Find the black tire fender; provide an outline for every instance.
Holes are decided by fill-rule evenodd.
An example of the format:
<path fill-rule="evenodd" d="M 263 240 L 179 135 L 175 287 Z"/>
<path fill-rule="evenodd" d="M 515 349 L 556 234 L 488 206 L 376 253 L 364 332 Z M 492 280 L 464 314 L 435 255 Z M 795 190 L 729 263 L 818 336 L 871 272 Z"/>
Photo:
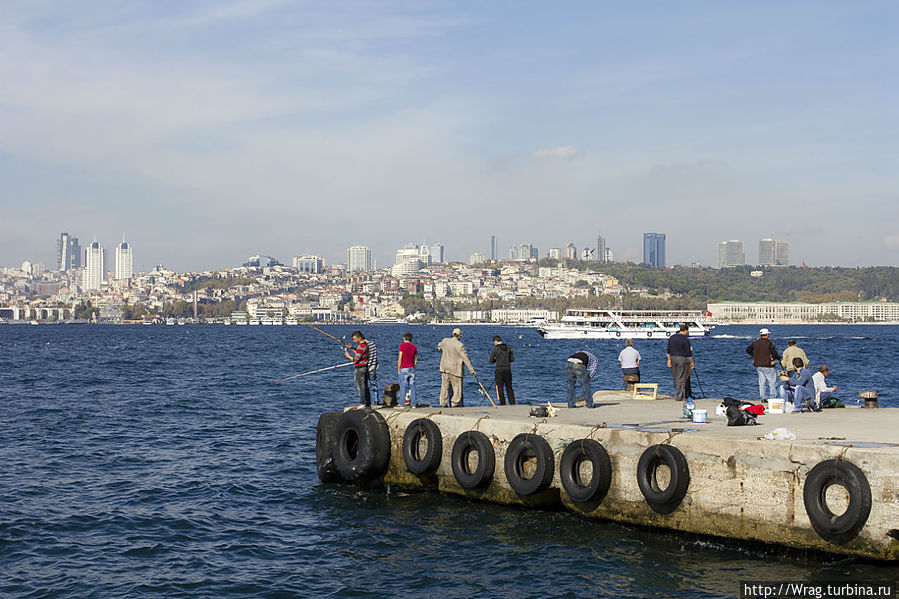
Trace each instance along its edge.
<path fill-rule="evenodd" d="M 539 492 L 547 488 L 552 481 L 554 474 L 554 455 L 552 449 L 546 440 L 538 435 L 529 433 L 522 433 L 515 436 L 507 447 L 504 459 L 504 469 L 506 478 L 511 488 L 520 496 L 528 496 Z M 524 461 L 531 458 L 535 458 L 535 469 L 532 477 L 528 478 L 524 477 Z"/>
<path fill-rule="evenodd" d="M 460 486 L 466 490 L 470 490 L 487 487 L 492 480 L 495 468 L 495 453 L 492 445 L 486 435 L 478 431 L 470 430 L 459 435 L 453 445 L 451 459 L 453 474 Z M 478 456 L 478 465 L 472 472 L 469 468 L 468 458 L 471 452 L 476 452 Z"/>
<path fill-rule="evenodd" d="M 336 424 L 333 453 L 335 465 L 339 473 L 348 481 L 366 481 L 376 478 L 385 472 L 388 466 L 390 451 L 390 436 L 389 429 L 383 417 L 372 409 L 353 409 L 341 414 Z"/>
<path fill-rule="evenodd" d="M 607 452 L 600 443 L 591 439 L 582 439 L 570 443 L 564 450 L 560 460 L 560 476 L 562 487 L 574 503 L 585 503 L 595 501 L 602 502 L 611 485 L 611 461 Z M 585 461 L 590 461 L 592 468 L 592 475 L 589 481 L 583 481 L 579 473 L 581 464 Z"/>
<path fill-rule="evenodd" d="M 805 480 L 803 490 L 804 504 L 812 527 L 822 538 L 834 544 L 843 545 L 856 537 L 867 521 L 872 505 L 872 498 L 869 484 L 863 472 L 851 462 L 841 460 L 831 459 L 819 463 L 810 471 Z M 849 496 L 849 503 L 845 511 L 840 515 L 834 514 L 826 504 L 826 491 L 835 484 L 845 488 Z"/>
<path fill-rule="evenodd" d="M 667 514 L 673 512 L 678 506 L 686 495 L 690 480 L 689 468 L 684 454 L 675 447 L 665 444 L 652 445 L 644 451 L 640 458 L 637 468 L 637 481 L 641 492 L 652 510 L 661 514 Z M 670 472 L 669 484 L 663 490 L 659 487 L 656 477 L 656 472 L 659 466 L 665 464 Z"/>
<path fill-rule="evenodd" d="M 410 423 L 406 429 L 403 439 L 402 454 L 407 469 L 410 473 L 418 475 L 436 471 L 442 459 L 443 446 L 441 433 L 437 424 L 428 418 L 419 418 Z M 423 438 L 427 440 L 427 448 L 423 455 L 420 452 L 420 442 Z"/>
<path fill-rule="evenodd" d="M 337 422 L 341 414 L 340 412 L 327 412 L 320 415 L 316 431 L 316 458 L 319 481 L 323 483 L 331 483 L 342 482 L 343 478 L 337 469 L 333 456 L 334 441 Z"/>

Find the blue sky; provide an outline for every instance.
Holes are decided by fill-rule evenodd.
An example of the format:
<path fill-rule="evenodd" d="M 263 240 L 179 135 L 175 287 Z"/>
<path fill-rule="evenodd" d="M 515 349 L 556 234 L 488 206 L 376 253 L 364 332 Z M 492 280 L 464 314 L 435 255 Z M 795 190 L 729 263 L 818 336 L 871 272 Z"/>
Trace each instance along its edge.
<path fill-rule="evenodd" d="M 472 251 L 488 252 L 491 233 L 503 248 L 526 241 L 540 248 L 593 245 L 598 232 L 606 236 L 617 260 L 640 260 L 643 231 L 667 232 L 669 263 L 714 263 L 719 240 L 743 239 L 749 263 L 756 261 L 758 240 L 771 234 L 791 242 L 794 261 L 816 265 L 899 265 L 899 99 L 897 95 L 899 3 L 884 2 L 602 2 L 528 3 L 220 1 L 210 2 L 93 1 L 37 2 L 12 0 L 0 12 L 0 266 L 29 260 L 55 266 L 55 239 L 61 230 L 111 247 L 125 233 L 141 270 L 159 263 L 180 271 L 232 266 L 259 252 L 288 261 L 294 254 L 317 253 L 342 263 L 346 246 L 360 242 L 373 248 L 379 265 L 392 264 L 394 251 L 409 241 L 443 241 L 450 259 L 465 260 Z"/>

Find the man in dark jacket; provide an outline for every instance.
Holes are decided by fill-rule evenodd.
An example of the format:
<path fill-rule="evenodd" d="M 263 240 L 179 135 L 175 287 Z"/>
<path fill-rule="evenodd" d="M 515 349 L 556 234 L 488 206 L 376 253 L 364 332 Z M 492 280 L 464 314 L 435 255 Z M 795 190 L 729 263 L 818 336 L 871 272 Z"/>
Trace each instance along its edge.
<path fill-rule="evenodd" d="M 509 398 L 509 405 L 515 405 L 515 398 L 512 386 L 511 364 L 514 360 L 513 351 L 507 344 L 503 343 L 500 336 L 493 336 L 494 347 L 489 357 L 489 363 L 496 363 L 495 372 L 495 386 L 500 405 L 505 405 L 505 399 L 504 388 Z"/>
<path fill-rule="evenodd" d="M 694 363 L 691 345 L 689 341 L 689 326 L 684 322 L 679 328 L 678 332 L 669 338 L 666 352 L 667 358 L 667 366 L 671 369 L 675 391 L 674 398 L 679 401 L 684 401 L 687 395 L 686 388 L 689 382 Z"/>
<path fill-rule="evenodd" d="M 757 368 L 759 389 L 759 400 L 777 398 L 776 387 L 776 371 L 775 366 L 780 357 L 773 343 L 769 339 L 769 332 L 768 328 L 761 328 L 760 337 L 746 348 L 746 353 L 753 357 L 753 365 Z M 769 391 L 766 395 L 766 381 Z"/>

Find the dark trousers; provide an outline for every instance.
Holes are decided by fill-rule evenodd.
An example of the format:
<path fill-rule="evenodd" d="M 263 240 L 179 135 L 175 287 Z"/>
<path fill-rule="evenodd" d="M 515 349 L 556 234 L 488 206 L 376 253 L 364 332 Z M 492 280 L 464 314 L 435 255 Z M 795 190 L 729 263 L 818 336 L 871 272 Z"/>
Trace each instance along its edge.
<path fill-rule="evenodd" d="M 354 378 L 357 390 L 359 394 L 359 403 L 369 407 L 371 406 L 371 397 L 369 387 L 369 371 L 367 366 L 354 368 Z"/>
<path fill-rule="evenodd" d="M 671 368 L 675 390 L 675 400 L 683 400 L 686 395 L 686 387 L 689 381 L 691 372 L 689 357 L 683 356 L 671 356 Z"/>
<path fill-rule="evenodd" d="M 495 385 L 498 398 L 500 405 L 506 405 L 505 396 L 507 393 L 509 400 L 509 405 L 515 405 L 515 398 L 512 386 L 512 377 L 511 370 L 503 368 L 504 369 L 497 368 L 495 371 Z"/>

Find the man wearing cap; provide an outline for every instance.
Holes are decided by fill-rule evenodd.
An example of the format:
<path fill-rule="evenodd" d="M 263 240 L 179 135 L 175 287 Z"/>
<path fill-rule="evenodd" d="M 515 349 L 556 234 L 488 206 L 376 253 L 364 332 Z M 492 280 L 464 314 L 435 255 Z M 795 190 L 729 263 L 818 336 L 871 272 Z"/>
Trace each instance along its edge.
<path fill-rule="evenodd" d="M 780 357 L 773 343 L 769 339 L 769 331 L 766 327 L 759 330 L 760 337 L 746 348 L 746 353 L 753 357 L 753 365 L 757 368 L 759 389 L 759 399 L 767 399 L 776 398 L 776 371 L 775 367 Z M 766 381 L 768 388 L 766 393 Z"/>
<path fill-rule="evenodd" d="M 461 341 L 462 331 L 455 327 L 451 337 L 445 338 L 436 346 L 442 353 L 439 369 L 441 373 L 441 386 L 439 398 L 441 407 L 463 407 L 462 385 L 464 372 L 462 368 L 464 364 L 472 375 L 477 376 L 468 356 L 464 345 Z"/>
<path fill-rule="evenodd" d="M 678 333 L 669 337 L 667 348 L 667 366 L 671 369 L 675 391 L 675 400 L 683 401 L 685 397 L 686 386 L 690 378 L 694 363 L 691 345 L 689 341 L 689 326 L 685 323 L 680 325 Z"/>

